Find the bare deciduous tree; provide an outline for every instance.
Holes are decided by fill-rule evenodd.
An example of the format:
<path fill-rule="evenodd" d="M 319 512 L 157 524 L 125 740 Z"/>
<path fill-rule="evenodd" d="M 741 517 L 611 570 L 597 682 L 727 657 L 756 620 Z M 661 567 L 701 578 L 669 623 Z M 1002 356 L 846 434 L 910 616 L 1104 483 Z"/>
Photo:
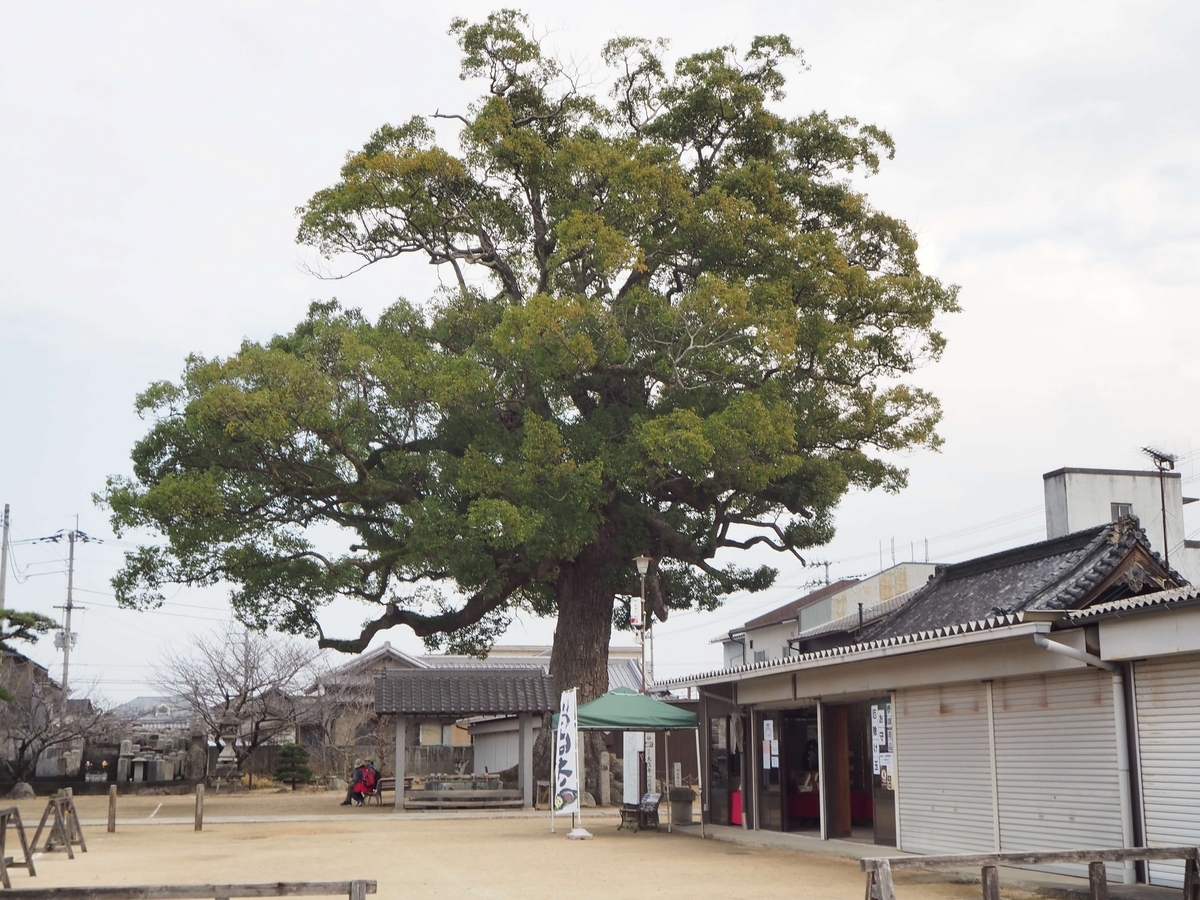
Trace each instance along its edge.
<path fill-rule="evenodd" d="M 231 626 L 226 631 L 194 636 L 187 651 L 165 653 L 156 671 L 156 682 L 160 689 L 186 704 L 223 748 L 223 721 L 232 718 L 238 721 L 238 732 L 233 749 L 240 767 L 258 747 L 283 737 L 292 738 L 301 702 L 301 692 L 310 675 L 317 653 L 310 644 Z"/>
<path fill-rule="evenodd" d="M 0 703 L 0 767 L 15 781 L 24 781 L 33 775 L 38 759 L 47 750 L 64 747 L 111 732 L 118 725 L 112 715 L 95 706 L 85 698 L 72 699 L 63 711 L 61 701 L 61 688 L 55 682 L 39 677 L 31 661 L 18 659 L 6 659 L 0 671 L 0 690 L 12 698 Z"/>

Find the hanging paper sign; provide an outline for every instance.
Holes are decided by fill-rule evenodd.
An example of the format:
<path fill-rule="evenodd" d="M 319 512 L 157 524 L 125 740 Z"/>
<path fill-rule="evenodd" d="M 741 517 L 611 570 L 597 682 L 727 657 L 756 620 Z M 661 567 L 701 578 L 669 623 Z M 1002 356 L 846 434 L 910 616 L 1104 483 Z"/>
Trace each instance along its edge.
<path fill-rule="evenodd" d="M 682 787 L 682 768 L 680 762 L 674 762 L 672 765 L 673 772 L 672 777 L 673 786 L 677 788 Z"/>
<path fill-rule="evenodd" d="M 877 776 L 880 774 L 880 747 L 884 740 L 885 727 L 882 721 L 881 710 L 877 705 L 871 705 L 871 729 L 872 763 L 873 774 Z"/>
<path fill-rule="evenodd" d="M 772 719 L 765 719 L 763 722 L 763 736 L 764 740 L 772 740 L 774 737 L 774 723 Z"/>
<path fill-rule="evenodd" d="M 632 627 L 639 628 L 643 625 L 642 616 L 642 603 L 640 597 L 630 597 L 630 623 Z"/>
<path fill-rule="evenodd" d="M 576 716 L 577 689 L 573 688 L 561 694 L 558 727 L 556 738 L 554 809 L 556 814 L 563 815 L 580 812 L 578 750 L 578 732 Z"/>
<path fill-rule="evenodd" d="M 763 765 L 763 769 L 766 770 L 771 768 L 771 740 L 762 740 Z"/>

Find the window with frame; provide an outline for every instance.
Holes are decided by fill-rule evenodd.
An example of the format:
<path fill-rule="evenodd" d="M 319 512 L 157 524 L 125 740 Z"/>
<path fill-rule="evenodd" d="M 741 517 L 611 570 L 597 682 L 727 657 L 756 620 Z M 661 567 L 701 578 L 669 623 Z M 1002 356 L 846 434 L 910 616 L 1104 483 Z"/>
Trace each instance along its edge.
<path fill-rule="evenodd" d="M 1132 515 L 1132 507 L 1131 503 L 1115 502 L 1110 503 L 1111 521 L 1115 522 L 1121 519 L 1131 517 Z"/>

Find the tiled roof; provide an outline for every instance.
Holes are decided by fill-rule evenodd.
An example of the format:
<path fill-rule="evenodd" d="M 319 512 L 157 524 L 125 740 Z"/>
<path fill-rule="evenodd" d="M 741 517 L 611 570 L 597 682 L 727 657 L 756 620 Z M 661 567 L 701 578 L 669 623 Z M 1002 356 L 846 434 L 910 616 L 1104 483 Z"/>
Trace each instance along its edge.
<path fill-rule="evenodd" d="M 1200 587 L 1189 585 L 1181 587 L 1127 598 L 1067 612 L 1067 619 L 1074 625 L 1090 620 L 1103 618 L 1121 613 L 1150 608 L 1191 602 L 1200 600 Z"/>
<path fill-rule="evenodd" d="M 760 671 L 776 670 L 789 671 L 809 663 L 847 658 L 878 650 L 903 647 L 976 632 L 990 631 L 1023 624 L 1026 620 L 1023 612 L 1012 614 L 989 616 L 982 619 L 946 626 L 910 634 L 859 642 L 767 661 L 657 682 L 657 686 L 663 688 L 681 687 L 716 678 Z"/>
<path fill-rule="evenodd" d="M 1139 543 L 1149 558 L 1153 556 L 1143 532 L 1131 518 L 946 567 L 929 582 L 915 592 L 903 607 L 868 631 L 867 639 L 881 639 L 943 627 L 951 623 L 1034 610 L 1063 611 L 1075 608 L 1107 578 Z M 1184 580 L 1173 572 L 1169 575 L 1179 584 Z M 1160 576 L 1167 573 L 1158 559 Z"/>
<path fill-rule="evenodd" d="M 776 624 L 796 618 L 802 609 L 825 598 L 841 592 L 857 583 L 857 579 L 845 579 L 822 587 L 812 592 L 751 620 L 747 621 L 743 627 L 747 629 L 764 627 Z"/>
<path fill-rule="evenodd" d="M 1183 597 L 1200 599 L 1200 589 L 1180 587 L 1070 612 L 1100 586 L 1139 545 L 1156 568 L 1138 570 L 1138 584 L 1143 580 L 1184 582 L 1181 576 L 1165 567 L 1134 520 L 1129 519 L 943 568 L 928 584 L 875 608 L 889 607 L 858 642 L 749 665 L 661 682 L 662 687 L 680 686 L 762 670 L 787 670 L 818 661 L 849 657 L 881 649 L 918 644 L 952 636 L 1013 626 L 1026 622 L 1026 612 L 1056 612 L 1075 621 L 1103 614 L 1103 610 L 1183 601 Z M 836 621 L 806 631 L 802 638 L 847 629 Z"/>
<path fill-rule="evenodd" d="M 464 669 L 423 669 L 390 672 L 375 679 L 375 712 L 381 714 L 407 714 L 440 716 L 512 715 L 522 713 L 544 713 L 558 709 L 558 698 L 554 691 L 552 678 L 543 672 L 529 669 L 486 670 Z"/>

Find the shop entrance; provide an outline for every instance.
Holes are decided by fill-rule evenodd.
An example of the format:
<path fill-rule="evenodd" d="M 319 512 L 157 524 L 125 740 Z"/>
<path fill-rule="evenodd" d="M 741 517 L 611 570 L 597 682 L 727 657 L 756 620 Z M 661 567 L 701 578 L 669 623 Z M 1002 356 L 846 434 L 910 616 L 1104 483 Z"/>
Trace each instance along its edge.
<path fill-rule="evenodd" d="M 782 724 L 785 754 L 783 775 L 786 830 L 791 831 L 820 833 L 819 751 L 817 711 L 815 707 L 786 711 L 782 717 Z"/>
<path fill-rule="evenodd" d="M 894 774 L 895 770 L 894 731 L 890 699 L 886 697 L 844 704 L 825 704 L 824 709 L 824 756 L 826 784 L 827 837 L 851 839 L 891 846 L 895 846 L 895 829 Z"/>
<path fill-rule="evenodd" d="M 745 735 L 747 730 L 745 717 L 735 714 L 716 716 L 710 719 L 709 773 L 707 787 L 710 799 L 710 821 L 715 824 L 730 825 L 742 825 L 746 806 L 743 789 Z"/>

